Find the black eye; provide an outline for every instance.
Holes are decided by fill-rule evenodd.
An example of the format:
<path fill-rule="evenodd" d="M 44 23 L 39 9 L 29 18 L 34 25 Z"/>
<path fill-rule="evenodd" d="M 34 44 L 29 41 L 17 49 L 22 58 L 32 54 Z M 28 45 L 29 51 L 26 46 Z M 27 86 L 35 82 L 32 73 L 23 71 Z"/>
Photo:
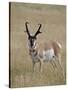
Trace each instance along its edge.
<path fill-rule="evenodd" d="M 27 38 L 30 39 L 30 37 Z"/>
<path fill-rule="evenodd" d="M 34 39 L 37 39 L 35 36 Z"/>

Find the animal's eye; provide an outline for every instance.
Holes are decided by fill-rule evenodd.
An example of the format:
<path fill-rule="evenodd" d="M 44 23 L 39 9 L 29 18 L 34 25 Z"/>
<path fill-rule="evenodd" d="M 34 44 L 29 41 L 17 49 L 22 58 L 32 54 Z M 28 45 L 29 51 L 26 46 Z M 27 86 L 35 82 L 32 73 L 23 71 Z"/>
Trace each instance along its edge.
<path fill-rule="evenodd" d="M 33 39 L 38 39 L 36 37 Z"/>
<path fill-rule="evenodd" d="M 27 38 L 30 39 L 30 37 Z"/>

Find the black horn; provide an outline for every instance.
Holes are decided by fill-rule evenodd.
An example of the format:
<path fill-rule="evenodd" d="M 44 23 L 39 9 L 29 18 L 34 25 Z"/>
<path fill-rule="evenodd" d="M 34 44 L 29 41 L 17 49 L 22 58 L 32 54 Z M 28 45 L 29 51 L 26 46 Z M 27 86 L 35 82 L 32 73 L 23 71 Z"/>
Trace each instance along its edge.
<path fill-rule="evenodd" d="M 26 28 L 26 29 L 25 33 L 26 31 L 29 37 L 30 35 L 27 24 L 29 24 L 27 21 L 25 24 Z"/>
<path fill-rule="evenodd" d="M 37 24 L 39 25 L 39 27 L 36 33 L 35 34 L 35 38 L 38 34 L 42 33 L 40 30 L 40 29 L 42 25 L 41 24 Z"/>

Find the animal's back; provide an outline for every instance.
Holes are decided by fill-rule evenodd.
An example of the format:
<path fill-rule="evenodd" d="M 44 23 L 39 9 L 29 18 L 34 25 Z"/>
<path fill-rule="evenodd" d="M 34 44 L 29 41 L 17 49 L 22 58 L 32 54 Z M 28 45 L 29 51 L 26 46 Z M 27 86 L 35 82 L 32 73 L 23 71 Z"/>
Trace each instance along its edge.
<path fill-rule="evenodd" d="M 61 48 L 62 50 L 61 44 L 55 41 L 53 41 L 52 44 L 54 51 L 55 55 L 58 56 L 61 52 Z"/>
<path fill-rule="evenodd" d="M 61 51 L 61 46 L 58 42 L 54 41 L 48 41 L 50 42 L 40 43 L 38 48 L 39 54 L 41 58 L 44 58 L 49 59 L 47 58 L 52 59 L 53 56 L 58 56 L 58 55 Z M 45 56 L 46 56 L 46 57 L 45 58 Z"/>

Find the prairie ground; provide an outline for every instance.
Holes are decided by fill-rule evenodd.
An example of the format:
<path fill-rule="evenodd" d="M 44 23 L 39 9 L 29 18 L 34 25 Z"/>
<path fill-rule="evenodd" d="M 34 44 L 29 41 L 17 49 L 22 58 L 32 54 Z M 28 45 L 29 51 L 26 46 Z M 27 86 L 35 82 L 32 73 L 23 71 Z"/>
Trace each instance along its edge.
<path fill-rule="evenodd" d="M 10 40 L 10 69 L 11 75 L 10 77 L 11 87 L 15 87 L 38 86 L 55 85 L 61 85 L 66 83 L 66 8 L 65 6 L 57 5 L 52 5 L 38 4 L 34 4 L 16 3 L 11 3 L 11 7 L 10 22 Z M 37 40 L 40 45 L 40 42 L 45 42 L 49 40 L 54 40 L 60 42 L 62 46 L 62 57 L 61 61 L 62 69 L 63 69 L 62 71 L 57 63 L 58 68 L 57 68 L 54 70 L 52 66 L 49 62 L 47 64 L 47 62 L 43 64 L 43 71 L 41 72 L 39 72 L 38 68 L 39 64 L 36 65 L 36 70 L 33 74 L 32 69 L 32 61 L 29 55 L 28 42 L 27 35 L 24 31 L 26 30 L 25 26 L 25 22 L 28 21 L 30 23 L 29 28 L 29 29 L 31 33 L 35 33 L 37 31 L 38 27 L 38 23 L 41 23 L 42 25 L 42 29 L 41 27 L 42 34 L 38 36 Z M 64 76 L 63 74 L 64 71 Z"/>

